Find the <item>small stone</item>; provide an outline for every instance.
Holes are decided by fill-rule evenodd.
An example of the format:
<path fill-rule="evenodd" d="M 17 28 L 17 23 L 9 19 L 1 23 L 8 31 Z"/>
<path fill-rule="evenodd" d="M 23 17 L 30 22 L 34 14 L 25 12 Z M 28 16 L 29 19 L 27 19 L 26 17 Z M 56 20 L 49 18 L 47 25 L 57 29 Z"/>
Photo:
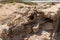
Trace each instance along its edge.
<path fill-rule="evenodd" d="M 38 24 L 32 28 L 34 33 L 35 33 L 39 31 L 39 24 Z"/>

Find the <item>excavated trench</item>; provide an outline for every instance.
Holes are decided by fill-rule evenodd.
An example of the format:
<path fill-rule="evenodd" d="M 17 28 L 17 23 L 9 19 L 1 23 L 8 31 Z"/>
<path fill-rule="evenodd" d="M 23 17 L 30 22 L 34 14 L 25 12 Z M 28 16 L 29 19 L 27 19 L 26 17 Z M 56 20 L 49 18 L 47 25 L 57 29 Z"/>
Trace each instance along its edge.
<path fill-rule="evenodd" d="M 56 14 L 56 12 L 58 13 L 57 11 L 55 11 L 52 8 L 49 9 L 49 8 L 47 8 L 48 10 L 43 9 L 43 10 L 38 11 L 38 9 L 35 9 L 35 8 L 31 8 L 31 10 L 30 9 L 24 13 L 23 13 L 23 10 L 22 13 L 21 12 L 18 12 L 16 13 L 15 14 L 14 13 L 9 15 L 13 15 L 11 16 L 11 21 L 10 18 L 8 17 L 9 19 L 6 20 L 3 20 L 3 23 L 2 26 L 0 26 L 0 27 L 2 27 L 2 28 L 0 28 L 1 29 L 0 31 L 3 31 L 0 33 L 0 36 L 2 40 L 51 40 L 51 38 L 53 38 L 52 40 L 56 39 L 55 40 L 59 40 L 60 39 L 60 11 L 59 11 L 59 14 L 57 14 L 57 19 L 56 19 L 56 15 L 55 14 Z M 7 22 L 5 25 L 4 21 Z M 55 35 L 53 36 L 53 33 L 55 33 Z M 7 20 L 10 20 L 7 22 Z M 51 10 L 50 12 L 49 10 Z M 25 11 L 25 8 L 24 8 Z M 27 10 L 28 8 L 26 9 Z M 21 15 L 21 14 L 23 14 Z M 5 27 L 7 27 L 5 28 Z M 53 11 L 52 10 L 53 10 Z M 50 14 L 49 13 L 50 13 Z M 55 19 L 56 19 L 56 20 Z"/>

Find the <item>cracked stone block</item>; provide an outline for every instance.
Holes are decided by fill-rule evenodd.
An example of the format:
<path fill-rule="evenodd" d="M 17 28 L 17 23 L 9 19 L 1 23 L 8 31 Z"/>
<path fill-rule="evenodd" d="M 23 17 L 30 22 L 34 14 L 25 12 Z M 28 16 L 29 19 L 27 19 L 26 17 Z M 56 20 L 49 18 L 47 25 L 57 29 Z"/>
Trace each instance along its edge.
<path fill-rule="evenodd" d="M 48 30 L 52 30 L 53 28 L 53 23 L 48 22 L 44 24 L 43 29 Z"/>

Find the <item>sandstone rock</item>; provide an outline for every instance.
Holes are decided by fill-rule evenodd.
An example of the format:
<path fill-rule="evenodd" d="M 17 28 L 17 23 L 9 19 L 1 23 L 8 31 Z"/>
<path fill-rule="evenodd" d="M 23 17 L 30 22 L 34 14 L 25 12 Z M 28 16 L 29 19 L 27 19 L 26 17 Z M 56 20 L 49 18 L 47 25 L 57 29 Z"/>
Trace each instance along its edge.
<path fill-rule="evenodd" d="M 30 22 L 32 22 L 36 20 L 37 19 L 37 15 L 36 11 L 32 11 L 34 10 L 30 11 L 29 11 L 27 16 L 28 16 Z"/>
<path fill-rule="evenodd" d="M 8 32 L 9 28 L 9 26 L 5 25 L 0 25 L 0 36 L 1 40 L 6 39 L 7 39 Z"/>
<path fill-rule="evenodd" d="M 52 30 L 53 28 L 53 24 L 49 22 L 47 23 L 45 23 L 43 29 L 48 30 Z"/>
<path fill-rule="evenodd" d="M 11 6 L 5 6 L 5 8 L 3 7 L 1 8 L 0 12 L 1 12 L 1 10 L 2 10 L 2 12 L 4 12 L 4 14 L 6 14 L 5 12 L 7 12 L 7 14 L 10 13 L 12 11 L 13 13 L 10 14 L 8 15 L 7 16 L 5 15 L 4 16 L 2 20 L 3 20 L 3 23 L 5 23 L 5 25 L 3 24 L 3 25 L 0 25 L 0 37 L 2 40 L 50 40 L 50 35 L 51 35 L 51 32 L 49 32 L 45 30 L 50 30 L 53 29 L 53 22 L 45 20 L 47 17 L 50 20 L 50 19 L 54 21 L 54 20 L 56 20 L 57 11 L 58 7 L 56 7 L 56 4 L 55 7 L 53 7 L 55 5 L 51 6 L 51 5 L 46 5 L 45 3 L 44 5 L 38 5 L 39 7 L 36 6 L 33 6 L 31 5 L 32 7 L 29 6 L 29 7 L 24 7 L 19 9 L 15 7 L 18 6 L 18 4 L 19 4 L 20 7 L 21 4 L 20 3 L 17 3 L 17 5 L 15 5 L 15 3 L 14 3 L 14 6 L 12 5 Z M 29 35 L 29 37 L 26 37 L 26 36 L 28 36 L 27 34 L 31 34 L 31 35 Z M 19 10 L 15 10 L 15 8 Z M 39 30 L 41 26 L 41 30 Z M 5 11 L 5 8 L 6 8 L 6 11 Z M 2 10 L 2 8 L 4 9 Z M 7 17 L 5 18 L 5 16 Z M 24 5 L 27 6 L 27 5 Z M 11 8 L 11 7 L 13 7 Z M 8 12 L 8 11 L 10 11 Z M 33 32 L 35 32 L 33 33 Z M 6 4 L 7 5 L 7 4 Z M 23 4 L 22 4 L 23 5 Z M 59 6 L 59 5 L 58 5 Z M 9 8 L 10 8 L 10 9 Z M 14 8 L 14 9 L 13 8 Z M 8 9 L 9 9 L 9 10 Z M 8 10 L 8 11 L 7 10 Z M 14 10 L 14 11 L 13 11 Z M 14 12 L 15 11 L 15 12 Z M 2 14 L 2 13 L 1 13 Z M 4 18 L 5 18 L 5 19 Z M 6 22 L 6 23 L 5 23 Z M 6 24 L 7 24 L 7 25 Z M 35 34 L 34 34 L 35 33 Z M 26 38 L 25 37 L 26 37 Z"/>
<path fill-rule="evenodd" d="M 1 37 L 0 40 L 3 40 Z"/>
<path fill-rule="evenodd" d="M 51 33 L 44 31 L 43 30 L 41 34 L 43 35 L 41 35 L 44 40 L 50 40 L 50 37 Z"/>
<path fill-rule="evenodd" d="M 39 24 L 36 25 L 32 28 L 34 33 L 35 33 L 39 31 Z"/>

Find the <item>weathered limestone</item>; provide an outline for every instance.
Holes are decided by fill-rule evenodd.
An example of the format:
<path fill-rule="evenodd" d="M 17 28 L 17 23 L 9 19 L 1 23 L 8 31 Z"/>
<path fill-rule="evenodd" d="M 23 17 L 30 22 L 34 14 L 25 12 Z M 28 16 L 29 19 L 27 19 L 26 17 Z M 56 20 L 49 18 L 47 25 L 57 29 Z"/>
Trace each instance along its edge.
<path fill-rule="evenodd" d="M 53 28 L 53 23 L 47 22 L 46 24 L 45 22 L 43 29 L 48 30 L 52 30 Z"/>
<path fill-rule="evenodd" d="M 1 40 L 6 39 L 7 39 L 7 36 L 9 31 L 7 30 L 9 30 L 9 26 L 5 25 L 0 25 L 0 36 Z"/>
<path fill-rule="evenodd" d="M 36 25 L 32 28 L 34 33 L 37 33 L 39 30 L 39 24 Z"/>
<path fill-rule="evenodd" d="M 46 12 L 44 12 L 45 17 L 48 18 L 53 19 L 51 20 L 56 20 L 56 18 L 57 12 L 56 14 L 57 10 L 56 12 L 48 11 Z"/>
<path fill-rule="evenodd" d="M 23 8 L 17 12 L 13 12 L 13 14 L 10 14 L 11 18 L 13 18 L 10 21 L 8 21 L 8 23 L 6 23 L 5 25 L 2 25 L 0 26 L 0 37 L 2 40 L 8 40 L 9 39 L 9 40 L 24 40 L 24 37 L 26 37 L 27 36 L 27 34 L 32 34 L 32 33 L 35 33 L 36 35 L 32 35 L 29 37 L 32 38 L 32 39 L 28 39 L 27 37 L 25 40 L 33 40 L 33 39 L 35 40 L 50 40 L 50 35 L 52 35 L 48 31 L 45 31 L 45 30 L 52 30 L 53 29 L 53 21 L 56 20 L 57 12 L 58 10 L 57 10 L 58 8 L 55 10 L 50 7 L 49 7 L 49 5 L 47 5 L 48 6 L 48 9 L 46 8 L 46 9 L 44 9 L 43 10 L 38 8 L 38 9 L 36 7 L 30 8 L 28 7 L 28 8 Z M 37 36 L 37 33 L 39 36 Z M 37 39 L 34 39 L 34 38 L 37 38 Z M 52 22 L 50 20 L 52 20 Z M 38 32 L 40 33 L 38 34 Z M 39 34 L 41 34 L 41 35 L 39 35 Z M 33 36 L 33 38 L 31 36 Z M 47 21 L 46 18 L 47 18 Z M 9 17 L 9 15 L 8 16 Z M 42 26 L 42 25 L 44 25 Z M 41 29 L 43 29 L 41 30 Z M 12 15 L 12 16 L 11 15 Z M 41 28 L 40 28 L 41 27 Z"/>
<path fill-rule="evenodd" d="M 51 33 L 44 31 L 42 31 L 41 35 L 44 40 L 50 40 L 50 37 Z"/>

